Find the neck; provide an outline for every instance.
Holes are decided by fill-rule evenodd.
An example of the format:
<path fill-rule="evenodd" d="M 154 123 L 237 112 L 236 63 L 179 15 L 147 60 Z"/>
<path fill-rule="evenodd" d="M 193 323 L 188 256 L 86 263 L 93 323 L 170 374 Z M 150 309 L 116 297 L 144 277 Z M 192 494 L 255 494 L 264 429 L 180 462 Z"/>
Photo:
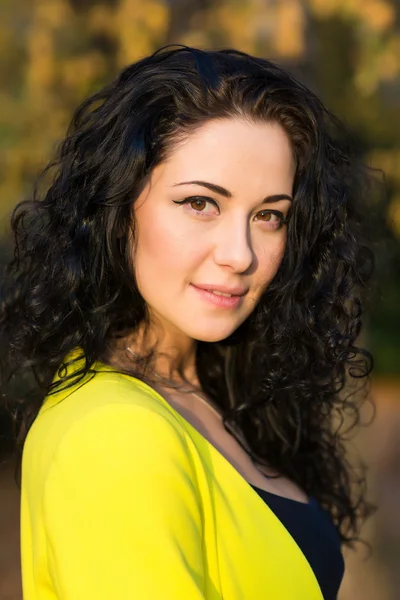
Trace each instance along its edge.
<path fill-rule="evenodd" d="M 199 384 L 196 372 L 196 355 L 197 341 L 187 337 L 180 332 L 176 336 L 169 332 L 157 330 L 154 327 L 150 330 L 142 329 L 126 339 L 124 343 L 126 353 L 131 361 L 147 355 L 152 351 L 154 352 L 153 356 L 149 364 L 149 369 L 156 373 L 160 377 L 177 384 L 184 382 L 188 382 L 196 387 Z"/>

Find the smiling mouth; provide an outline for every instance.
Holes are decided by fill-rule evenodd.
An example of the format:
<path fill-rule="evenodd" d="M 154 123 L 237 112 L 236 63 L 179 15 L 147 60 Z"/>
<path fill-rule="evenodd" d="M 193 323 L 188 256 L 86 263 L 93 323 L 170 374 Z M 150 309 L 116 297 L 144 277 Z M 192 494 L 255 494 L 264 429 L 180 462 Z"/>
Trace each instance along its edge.
<path fill-rule="evenodd" d="M 226 293 L 215 290 L 208 289 L 207 291 L 213 293 L 213 294 L 222 296 L 227 297 L 239 296 L 240 295 L 230 294 Z"/>
<path fill-rule="evenodd" d="M 245 294 L 232 294 L 227 292 L 223 292 L 219 290 L 214 290 L 210 288 L 206 287 L 199 287 L 193 284 L 192 286 L 202 298 L 204 300 L 210 304 L 221 309 L 231 309 L 236 308 L 242 305 L 244 298 Z"/>
<path fill-rule="evenodd" d="M 243 287 L 236 286 L 236 287 L 232 286 L 220 285 L 215 288 L 214 289 L 213 284 L 191 284 L 195 287 L 200 290 L 214 294 L 226 297 L 241 297 L 247 294 L 249 290 Z"/>

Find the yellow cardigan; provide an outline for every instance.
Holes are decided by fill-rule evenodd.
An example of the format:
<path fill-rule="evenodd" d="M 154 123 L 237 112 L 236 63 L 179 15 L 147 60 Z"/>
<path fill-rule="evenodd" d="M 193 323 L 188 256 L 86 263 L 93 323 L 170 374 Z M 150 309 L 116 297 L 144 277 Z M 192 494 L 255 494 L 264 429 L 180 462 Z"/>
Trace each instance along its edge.
<path fill-rule="evenodd" d="M 95 363 L 96 372 L 74 387 L 47 397 L 27 437 L 23 454 L 21 510 L 21 551 L 24 600 L 324 600 L 312 568 L 290 534 L 258 494 L 220 452 L 149 386 L 132 377 L 120 374 L 104 364 Z"/>

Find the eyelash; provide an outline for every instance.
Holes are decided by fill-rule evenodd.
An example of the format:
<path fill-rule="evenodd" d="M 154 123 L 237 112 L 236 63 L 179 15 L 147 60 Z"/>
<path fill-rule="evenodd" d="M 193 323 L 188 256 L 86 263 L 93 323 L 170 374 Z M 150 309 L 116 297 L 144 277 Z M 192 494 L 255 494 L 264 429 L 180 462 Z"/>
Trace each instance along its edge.
<path fill-rule="evenodd" d="M 189 204 L 197 200 L 200 200 L 209 203 L 213 204 L 219 211 L 219 207 L 215 200 L 208 197 L 200 196 L 192 196 L 188 197 L 181 201 L 172 201 L 178 205 L 184 205 Z M 277 230 L 284 226 L 283 225 L 287 224 L 287 217 L 284 216 L 282 212 L 276 210 L 270 209 L 265 209 L 258 212 L 264 213 L 268 213 L 276 215 L 280 219 L 279 226 L 273 229 Z M 196 215 L 203 217 L 207 216 L 208 213 L 204 213 L 200 211 L 190 208 L 190 212 Z M 268 223 L 268 220 L 263 222 Z"/>

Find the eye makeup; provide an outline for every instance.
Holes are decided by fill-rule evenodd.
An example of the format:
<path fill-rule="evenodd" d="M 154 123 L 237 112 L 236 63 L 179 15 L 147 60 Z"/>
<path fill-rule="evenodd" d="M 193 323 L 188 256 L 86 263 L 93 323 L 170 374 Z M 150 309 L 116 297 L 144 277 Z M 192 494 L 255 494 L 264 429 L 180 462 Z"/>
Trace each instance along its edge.
<path fill-rule="evenodd" d="M 188 213 L 203 218 L 218 216 L 220 212 L 219 206 L 215 200 L 209 197 L 196 195 L 188 197 L 180 201 L 172 201 L 176 204 L 182 206 L 186 206 Z M 275 209 L 263 209 L 254 216 L 262 215 L 267 218 L 256 219 L 254 220 L 269 224 L 268 225 L 267 229 L 277 230 L 284 226 L 287 222 L 287 217 L 282 212 Z M 207 204 L 215 207 L 218 212 L 202 210 Z M 197 208 L 193 207 L 197 202 Z"/>

